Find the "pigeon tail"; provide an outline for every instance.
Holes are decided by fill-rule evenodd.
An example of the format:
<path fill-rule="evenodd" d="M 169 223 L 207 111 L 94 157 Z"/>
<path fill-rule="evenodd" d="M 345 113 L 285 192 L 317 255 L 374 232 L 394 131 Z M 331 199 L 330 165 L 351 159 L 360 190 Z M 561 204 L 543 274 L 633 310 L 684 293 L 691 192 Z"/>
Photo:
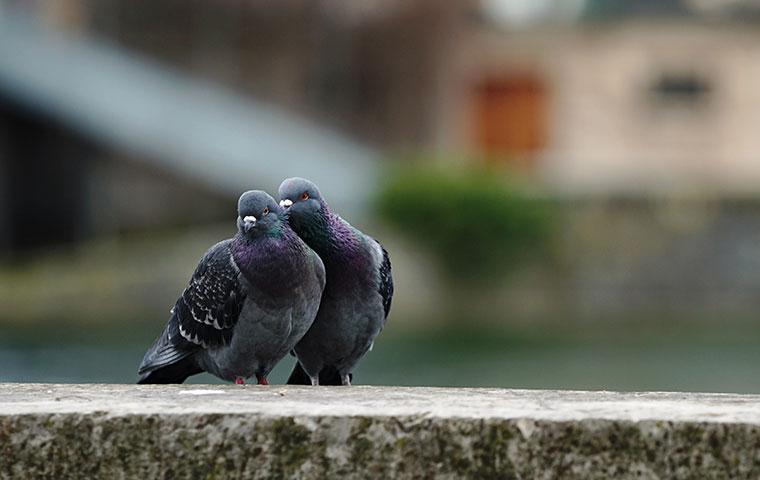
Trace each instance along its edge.
<path fill-rule="evenodd" d="M 344 385 L 343 384 L 341 376 L 335 368 L 331 366 L 326 366 L 320 371 L 319 378 L 319 385 L 338 386 Z M 296 362 L 293 370 L 286 384 L 295 385 L 311 385 L 311 379 L 299 362 Z M 348 377 L 352 380 L 353 375 L 349 373 Z"/>
<path fill-rule="evenodd" d="M 189 376 L 197 374 L 203 371 L 195 362 L 193 358 L 189 357 L 185 357 L 179 361 L 144 373 L 138 380 L 137 384 L 182 384 Z"/>

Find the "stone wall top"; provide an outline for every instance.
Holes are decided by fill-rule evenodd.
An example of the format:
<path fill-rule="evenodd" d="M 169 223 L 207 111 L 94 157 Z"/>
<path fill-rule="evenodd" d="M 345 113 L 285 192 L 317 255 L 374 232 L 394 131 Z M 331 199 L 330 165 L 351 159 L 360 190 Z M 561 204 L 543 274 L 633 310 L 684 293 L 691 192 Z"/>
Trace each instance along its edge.
<path fill-rule="evenodd" d="M 444 418 L 476 418 L 503 419 L 528 418 L 557 421 L 596 419 L 637 421 L 658 420 L 693 422 L 722 422 L 760 424 L 760 395 L 719 394 L 715 393 L 636 393 L 532 390 L 515 390 L 491 388 L 376 387 L 372 386 L 332 387 L 205 385 L 183 385 L 149 386 L 94 384 L 7 384 L 0 384 L 0 415 L 98 412 L 116 415 L 127 414 L 233 413 L 284 416 L 407 416 L 421 415 Z"/>

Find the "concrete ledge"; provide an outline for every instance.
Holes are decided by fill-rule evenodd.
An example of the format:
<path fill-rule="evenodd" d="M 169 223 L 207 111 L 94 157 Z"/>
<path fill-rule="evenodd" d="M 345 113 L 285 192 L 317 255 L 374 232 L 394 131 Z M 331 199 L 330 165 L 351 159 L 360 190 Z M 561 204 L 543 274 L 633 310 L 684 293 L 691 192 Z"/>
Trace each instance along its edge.
<path fill-rule="evenodd" d="M 373 387 L 330 388 L 323 387 L 64 385 L 0 384 L 0 478 L 378 478 L 757 478 L 760 474 L 760 396 L 715 394 L 574 392 L 466 389 Z"/>

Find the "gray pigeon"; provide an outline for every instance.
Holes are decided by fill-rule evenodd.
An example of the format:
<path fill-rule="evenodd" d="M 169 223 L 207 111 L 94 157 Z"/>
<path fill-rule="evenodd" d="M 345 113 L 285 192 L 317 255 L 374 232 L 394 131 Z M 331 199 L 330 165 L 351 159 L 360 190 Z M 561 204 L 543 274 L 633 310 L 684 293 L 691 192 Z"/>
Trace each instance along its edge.
<path fill-rule="evenodd" d="M 255 375 L 259 384 L 268 384 L 267 376 L 278 361 L 289 352 L 311 326 L 317 312 L 325 283 L 325 271 L 322 261 L 293 231 L 284 219 L 283 210 L 269 195 L 261 191 L 248 191 L 241 196 L 238 203 L 238 234 L 213 246 L 205 253 L 186 288 L 171 311 L 171 316 L 165 329 L 146 353 L 139 368 L 139 383 L 183 383 L 188 376 L 206 371 L 220 378 L 240 384 L 247 378 Z"/>
<path fill-rule="evenodd" d="M 291 384 L 351 384 L 351 374 L 361 358 L 371 349 L 375 338 L 383 327 L 390 309 L 393 290 L 390 260 L 387 252 L 377 241 L 361 232 L 337 215 L 331 212 L 315 184 L 302 178 L 292 178 L 284 180 L 279 189 L 280 205 L 286 209 L 286 216 L 292 228 L 324 261 L 327 281 L 319 311 L 313 325 L 294 349 L 298 362 L 288 381 Z"/>

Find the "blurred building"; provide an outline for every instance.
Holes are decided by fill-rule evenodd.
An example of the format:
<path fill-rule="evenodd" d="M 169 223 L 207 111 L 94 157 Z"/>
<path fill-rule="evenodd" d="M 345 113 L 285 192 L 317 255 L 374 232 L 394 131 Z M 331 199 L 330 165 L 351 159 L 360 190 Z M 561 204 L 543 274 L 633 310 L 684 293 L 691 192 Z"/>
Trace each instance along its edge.
<path fill-rule="evenodd" d="M 0 9 L 25 12 L 87 44 L 102 44 L 122 54 L 108 73 L 130 71 L 134 63 L 153 80 L 168 74 L 182 86 L 153 91 L 162 81 L 121 83 L 122 91 L 148 92 L 140 106 L 167 95 L 181 115 L 153 117 L 150 107 L 142 111 L 150 126 L 104 145 L 90 128 L 119 117 L 120 107 L 99 101 L 92 116 L 70 128 L 82 108 L 67 102 L 63 117 L 45 113 L 54 123 L 21 113 L 44 102 L 32 94 L 20 110 L 8 107 L 17 97 L 7 93 L 2 105 L 6 125 L 0 148 L 33 153 L 15 160 L 12 184 L 0 187 L 15 192 L 11 209 L 0 209 L 0 223 L 30 230 L 22 235 L 3 228 L 5 244 L 25 245 L 36 227 L 21 224 L 31 216 L 18 205 L 34 205 L 38 214 L 48 208 L 38 192 L 52 189 L 69 202 L 62 220 L 73 224 L 61 231 L 80 231 L 96 217 L 80 214 L 102 204 L 87 179 L 109 163 L 117 173 L 106 173 L 107 198 L 114 198 L 123 184 L 147 186 L 117 198 L 125 211 L 142 204 L 136 225 L 147 226 L 170 223 L 177 205 L 207 205 L 209 219 L 219 215 L 214 199 L 238 190 L 255 174 L 267 188 L 290 171 L 336 184 L 330 191 L 345 192 L 344 208 L 370 196 L 378 181 L 373 152 L 420 151 L 468 154 L 525 171 L 560 200 L 570 219 L 559 236 L 566 263 L 561 275 L 553 271 L 534 286 L 523 278 L 513 298 L 525 304 L 525 291 L 563 290 L 564 295 L 547 294 L 544 301 L 623 310 L 633 307 L 760 308 L 760 202 L 760 139 L 755 130 L 760 121 L 760 7 L 755 0 L 362 0 L 358 1 L 130 0 L 3 1 Z M 286 132 L 267 115 L 271 107 L 321 128 Z M 64 152 L 84 163 L 50 164 L 51 152 Z M 325 125 L 342 133 L 326 143 L 314 139 Z M 207 112 L 188 123 L 179 121 L 194 112 Z M 38 177 L 35 157 L 47 172 Z M 95 161 L 104 151 L 112 163 Z M 287 165 L 302 153 L 306 160 Z M 259 153 L 260 145 L 277 144 Z"/>
<path fill-rule="evenodd" d="M 154 230 L 230 219 L 234 199 L 244 190 L 256 187 L 273 191 L 286 176 L 301 175 L 312 178 L 332 193 L 334 204 L 351 213 L 361 212 L 376 187 L 374 152 L 349 138 L 226 88 L 223 83 L 211 82 L 190 71 L 178 69 L 84 33 L 83 14 L 100 12 L 80 2 L 8 2 L 0 4 L 0 200 L 0 255 L 24 249 L 72 242 L 98 235 Z M 183 51 L 180 44 L 160 42 Z M 41 28 L 40 19 L 49 27 Z"/>
<path fill-rule="evenodd" d="M 552 186 L 574 193 L 653 193 L 669 195 L 702 191 L 718 193 L 753 193 L 760 185 L 760 138 L 753 129 L 760 119 L 760 94 L 755 86 L 760 78 L 760 34 L 751 16 L 736 17 L 727 10 L 700 9 L 700 4 L 758 5 L 752 2 L 701 2 L 671 1 L 643 2 L 591 1 L 577 23 L 542 23 L 515 29 L 494 18 L 472 35 L 461 60 L 459 84 L 468 86 L 460 95 L 459 105 L 451 108 L 461 119 L 448 136 L 463 145 L 471 138 L 485 151 L 527 160 Z"/>
<path fill-rule="evenodd" d="M 443 69 L 475 2 L 471 0 L 440 2 L 433 0 L 365 0 L 350 2 L 328 0 L 242 1 L 136 1 L 113 0 L 98 2 L 70 0 L 71 8 L 76 14 L 56 12 L 65 18 L 79 19 L 70 28 L 92 34 L 198 75 L 233 87 L 241 92 L 273 103 L 318 121 L 335 125 L 371 143 L 384 148 L 431 146 L 437 136 L 439 124 L 434 120 L 441 114 Z"/>
<path fill-rule="evenodd" d="M 70 243 L 88 238 L 95 234 L 108 235 L 152 228 L 168 228 L 217 219 L 231 209 L 221 193 L 211 186 L 195 183 L 183 175 L 172 174 L 155 163 L 140 161 L 141 157 L 109 148 L 76 128 L 29 108 L 0 89 L 0 199 L 0 253 Z"/>
<path fill-rule="evenodd" d="M 756 30 L 757 2 L 736 0 L 709 2 L 697 0 L 630 1 L 609 0 L 511 2 L 507 0 L 458 0 L 453 2 L 378 0 L 353 2 L 290 0 L 281 2 L 215 1 L 100 1 L 40 2 L 42 15 L 55 25 L 97 36 L 200 76 L 232 86 L 241 92 L 338 127 L 385 150 L 412 149 L 488 153 L 494 161 L 521 165 L 561 193 L 596 193 L 751 192 L 760 185 L 760 139 L 752 128 L 760 119 L 760 97 L 755 86 L 760 76 L 760 34 Z"/>

